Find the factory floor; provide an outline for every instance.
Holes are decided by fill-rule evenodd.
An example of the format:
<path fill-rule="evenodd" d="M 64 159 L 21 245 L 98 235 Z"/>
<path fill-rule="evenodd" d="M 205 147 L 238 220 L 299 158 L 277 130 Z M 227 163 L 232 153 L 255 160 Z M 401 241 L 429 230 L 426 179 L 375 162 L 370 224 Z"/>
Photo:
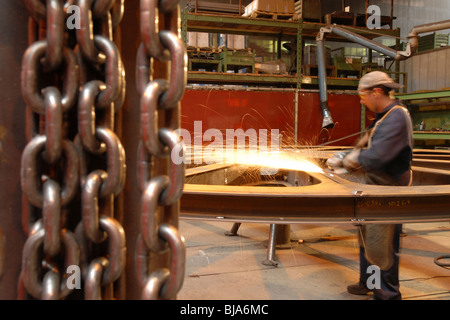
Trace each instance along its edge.
<path fill-rule="evenodd" d="M 269 224 L 242 223 L 236 236 L 226 236 L 225 232 L 230 231 L 234 223 L 226 222 L 187 220 L 180 220 L 180 230 L 186 241 L 186 270 L 184 282 L 177 298 L 181 300 L 367 300 L 371 296 L 358 296 L 347 293 L 346 287 L 359 279 L 359 256 L 358 241 L 356 237 L 357 227 L 350 224 L 300 224 L 290 225 L 289 241 L 275 250 L 276 266 L 262 264 L 268 257 L 267 242 L 270 228 Z M 450 300 L 450 268 L 439 267 L 433 260 L 439 255 L 450 255 L 450 222 L 404 224 L 401 240 L 400 265 L 400 284 L 403 300 Z M 439 260 L 449 264 L 449 259 Z"/>

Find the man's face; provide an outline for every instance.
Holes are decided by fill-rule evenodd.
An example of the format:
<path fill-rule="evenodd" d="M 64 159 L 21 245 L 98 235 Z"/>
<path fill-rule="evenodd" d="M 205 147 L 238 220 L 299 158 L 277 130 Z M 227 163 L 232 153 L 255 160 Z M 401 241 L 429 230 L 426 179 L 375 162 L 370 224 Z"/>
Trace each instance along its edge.
<path fill-rule="evenodd" d="M 376 109 L 374 103 L 374 91 L 370 89 L 367 89 L 358 91 L 360 98 L 360 103 L 365 105 L 370 111 L 375 112 L 376 112 Z"/>

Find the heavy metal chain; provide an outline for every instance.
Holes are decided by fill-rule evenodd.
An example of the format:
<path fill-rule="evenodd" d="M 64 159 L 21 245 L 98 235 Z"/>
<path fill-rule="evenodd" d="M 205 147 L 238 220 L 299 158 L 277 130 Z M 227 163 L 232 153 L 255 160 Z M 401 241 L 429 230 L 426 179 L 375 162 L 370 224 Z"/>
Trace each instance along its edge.
<path fill-rule="evenodd" d="M 79 48 L 82 79 L 78 104 L 78 134 L 75 141 L 80 155 L 80 165 L 82 218 L 76 229 L 76 234 L 80 244 L 80 259 L 85 285 L 85 299 L 115 298 L 113 284 L 121 275 L 125 267 L 126 257 L 125 233 L 120 223 L 115 218 L 115 200 L 122 191 L 125 181 L 125 152 L 120 140 L 116 133 L 115 116 L 120 110 L 124 100 L 125 90 L 124 70 L 119 50 L 113 41 L 113 33 L 120 20 L 111 16 L 120 17 L 123 9 L 123 1 L 109 0 L 77 0 L 80 11 L 80 26 L 75 33 Z"/>
<path fill-rule="evenodd" d="M 27 106 L 27 132 L 29 141 L 22 154 L 21 181 L 24 197 L 23 226 L 28 237 L 23 249 L 21 280 L 21 298 L 25 298 L 25 291 L 36 299 L 64 299 L 75 289 L 67 284 L 68 266 L 79 266 L 82 270 L 86 299 L 99 299 L 103 288 L 109 286 L 120 277 L 125 265 L 125 238 L 123 228 L 114 217 L 114 200 L 122 190 L 125 179 L 125 153 L 118 137 L 114 132 L 114 114 L 118 112 L 123 102 L 125 90 L 124 73 L 119 52 L 112 39 L 113 31 L 120 21 L 123 11 L 123 0 L 23 0 L 30 14 L 30 45 L 23 56 L 21 80 L 22 94 Z M 80 29 L 67 30 L 67 9 L 73 5 L 80 9 Z M 81 196 L 81 209 L 78 201 L 73 200 Z"/>
<path fill-rule="evenodd" d="M 180 16 L 179 1 L 163 0 L 140 0 L 140 26 L 142 42 L 138 51 L 136 72 L 138 90 L 141 96 L 140 132 L 141 138 L 138 154 L 138 172 L 140 188 L 142 193 L 141 206 L 141 232 L 138 238 L 137 251 L 137 272 L 142 289 L 141 299 L 174 299 L 183 283 L 185 270 L 185 242 L 178 229 L 179 201 L 184 183 L 184 161 L 173 161 L 172 156 L 184 157 L 184 144 L 176 131 L 180 126 L 180 103 L 186 84 L 186 51 L 180 37 Z M 168 75 L 163 71 L 169 68 Z M 164 261 L 157 264 L 153 261 Z M 168 255 L 168 259 L 163 259 Z"/>

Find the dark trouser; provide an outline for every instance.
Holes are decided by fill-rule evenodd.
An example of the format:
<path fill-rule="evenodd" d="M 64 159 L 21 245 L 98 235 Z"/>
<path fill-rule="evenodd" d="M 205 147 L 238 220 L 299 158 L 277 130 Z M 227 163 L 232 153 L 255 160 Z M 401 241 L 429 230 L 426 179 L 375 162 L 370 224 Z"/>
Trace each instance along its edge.
<path fill-rule="evenodd" d="M 393 256 L 393 264 L 389 269 L 385 270 L 381 270 L 380 275 L 380 289 L 373 289 L 374 299 L 381 300 L 401 300 L 401 294 L 399 290 L 399 260 L 400 238 L 400 233 L 402 229 L 402 225 L 396 225 L 394 231 L 393 244 L 392 242 L 393 248 L 392 252 Z M 367 260 L 365 256 L 365 250 L 363 246 L 360 246 L 360 281 L 365 284 L 367 283 L 367 279 L 371 276 L 371 273 L 367 273 L 368 268 L 371 264 Z"/>

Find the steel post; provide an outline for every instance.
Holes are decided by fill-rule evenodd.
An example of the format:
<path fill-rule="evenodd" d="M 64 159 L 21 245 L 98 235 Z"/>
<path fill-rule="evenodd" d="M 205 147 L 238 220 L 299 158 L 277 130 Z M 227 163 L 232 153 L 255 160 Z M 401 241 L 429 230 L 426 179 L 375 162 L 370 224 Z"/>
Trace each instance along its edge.
<path fill-rule="evenodd" d="M 25 115 L 26 107 L 21 94 L 20 86 L 21 60 L 28 43 L 28 13 L 22 1 L 4 1 L 0 16 L 0 28 L 2 32 L 2 38 L 0 48 L 0 72 L 2 76 L 0 80 L 0 100 L 2 104 L 0 111 L 0 175 L 2 179 L 0 186 L 0 234 L 4 234 L 0 242 L 0 296 L 0 300 L 11 299 L 16 299 L 18 295 L 17 289 L 21 266 L 22 248 L 25 241 L 25 234 L 22 227 L 22 201 L 20 181 L 20 159 L 22 151 L 26 144 L 26 134 Z"/>

